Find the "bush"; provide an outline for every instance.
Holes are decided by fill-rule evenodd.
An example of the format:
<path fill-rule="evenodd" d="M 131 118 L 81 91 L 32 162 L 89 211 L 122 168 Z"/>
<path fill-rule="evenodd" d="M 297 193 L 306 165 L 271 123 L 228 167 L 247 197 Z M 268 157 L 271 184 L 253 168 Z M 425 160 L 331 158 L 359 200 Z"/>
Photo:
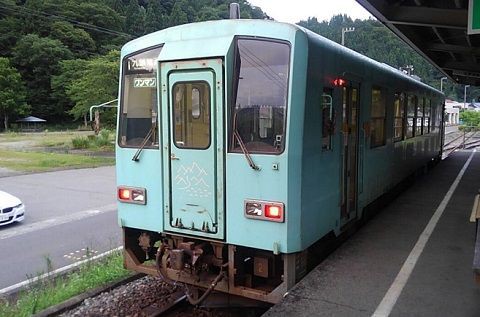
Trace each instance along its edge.
<path fill-rule="evenodd" d="M 85 149 L 89 147 L 89 143 L 90 143 L 88 139 L 83 137 L 76 137 L 72 139 L 72 142 L 73 148 L 78 149 Z"/>
<path fill-rule="evenodd" d="M 110 130 L 106 129 L 102 129 L 99 133 L 99 137 L 105 139 L 109 139 L 111 132 Z"/>
<path fill-rule="evenodd" d="M 480 127 L 480 112 L 479 112 L 467 110 L 466 111 L 462 111 L 460 114 L 460 119 L 466 127 L 473 127 L 477 128 Z"/>
<path fill-rule="evenodd" d="M 95 141 L 95 145 L 99 147 L 106 146 L 110 145 L 110 130 L 106 129 L 102 129 L 97 137 Z"/>

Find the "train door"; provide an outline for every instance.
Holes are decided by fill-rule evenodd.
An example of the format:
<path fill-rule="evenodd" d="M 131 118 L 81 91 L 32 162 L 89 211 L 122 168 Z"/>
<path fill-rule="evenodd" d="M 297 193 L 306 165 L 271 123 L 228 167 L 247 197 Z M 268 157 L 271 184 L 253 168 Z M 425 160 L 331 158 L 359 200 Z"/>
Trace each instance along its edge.
<path fill-rule="evenodd" d="M 357 216 L 357 207 L 358 189 L 357 185 L 358 171 L 358 138 L 359 104 L 359 88 L 358 84 L 350 82 L 349 85 L 342 88 L 342 146 L 341 201 L 341 221 L 343 225 Z"/>
<path fill-rule="evenodd" d="M 223 92 L 222 59 L 211 59 L 198 61 L 161 63 L 162 113 L 163 127 L 169 127 L 163 129 L 164 195 L 166 199 L 164 229 L 179 233 L 220 239 L 224 239 L 223 192 Z"/>

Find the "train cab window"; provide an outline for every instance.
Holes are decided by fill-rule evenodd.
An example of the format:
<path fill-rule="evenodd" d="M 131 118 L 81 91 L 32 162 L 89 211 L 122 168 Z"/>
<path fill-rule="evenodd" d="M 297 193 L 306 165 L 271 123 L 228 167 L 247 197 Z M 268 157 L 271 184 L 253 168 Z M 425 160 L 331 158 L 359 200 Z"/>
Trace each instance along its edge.
<path fill-rule="evenodd" d="M 371 148 L 381 146 L 386 144 L 385 122 L 386 118 L 386 108 L 385 91 L 375 86 L 372 90 L 371 120 L 371 142 L 370 144 Z"/>
<path fill-rule="evenodd" d="M 173 85 L 172 100 L 174 101 L 173 114 L 175 125 L 173 132 L 175 145 L 180 148 L 201 149 L 205 149 L 209 147 L 210 143 L 210 86 L 205 82 L 183 82 Z"/>
<path fill-rule="evenodd" d="M 284 42 L 263 39 L 237 38 L 235 58 L 231 110 L 231 125 L 229 151 L 234 152 L 241 152 L 245 150 L 251 153 L 280 154 L 283 150 L 285 145 L 285 132 L 290 53 L 290 45 Z"/>
<path fill-rule="evenodd" d="M 424 134 L 427 134 L 431 132 L 430 120 L 431 112 L 431 99 L 428 99 L 428 97 L 425 101 L 424 116 Z"/>
<path fill-rule="evenodd" d="M 404 125 L 405 103 L 405 94 L 403 93 L 397 93 L 395 94 L 394 105 L 394 140 L 395 142 L 403 140 L 404 134 Z"/>
<path fill-rule="evenodd" d="M 162 48 L 158 47 L 125 57 L 123 61 L 123 72 L 121 80 L 122 94 L 121 94 L 119 126 L 119 145 L 123 147 L 140 147 L 145 141 L 144 148 L 158 148 L 158 142 L 157 111 L 158 107 L 157 100 L 157 58 Z"/>
<path fill-rule="evenodd" d="M 334 132 L 334 122 L 335 120 L 334 115 L 334 111 L 332 98 L 333 94 L 333 88 L 324 88 L 322 96 L 322 150 L 332 150 L 332 140 Z"/>
<path fill-rule="evenodd" d="M 424 120 L 423 122 L 424 116 L 425 98 L 420 98 L 419 102 L 417 106 L 416 117 L 416 131 L 415 135 L 419 136 L 420 135 L 424 134 L 423 126 L 424 124 Z"/>
<path fill-rule="evenodd" d="M 407 108 L 406 134 L 406 138 L 411 138 L 415 136 L 415 124 L 416 116 L 415 118 L 416 113 L 417 97 L 414 95 L 408 95 Z"/>

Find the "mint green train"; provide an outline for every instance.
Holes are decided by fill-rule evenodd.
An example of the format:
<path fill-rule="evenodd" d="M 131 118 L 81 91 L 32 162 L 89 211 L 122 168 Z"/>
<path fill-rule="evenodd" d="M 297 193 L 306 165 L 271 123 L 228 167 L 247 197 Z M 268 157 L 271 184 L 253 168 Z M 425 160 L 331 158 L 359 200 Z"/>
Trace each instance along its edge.
<path fill-rule="evenodd" d="M 213 290 L 233 295 L 275 303 L 306 273 L 309 248 L 325 236 L 339 235 L 363 217 L 367 208 L 384 196 L 410 175 L 441 158 L 444 94 L 387 65 L 379 63 L 295 25 L 259 20 L 223 20 L 182 25 L 156 32 L 131 41 L 122 48 L 117 145 L 116 149 L 119 223 L 123 229 L 125 265 L 132 270 L 162 277 L 167 282 L 180 282 L 202 290 L 199 297 L 187 292 L 192 303 L 199 302 Z"/>

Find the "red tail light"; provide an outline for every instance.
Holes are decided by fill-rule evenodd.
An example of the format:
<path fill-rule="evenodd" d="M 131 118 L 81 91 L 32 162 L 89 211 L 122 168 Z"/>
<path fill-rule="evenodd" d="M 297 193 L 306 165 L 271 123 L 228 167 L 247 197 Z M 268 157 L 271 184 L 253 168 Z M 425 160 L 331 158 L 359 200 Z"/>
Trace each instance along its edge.
<path fill-rule="evenodd" d="M 117 188 L 117 196 L 119 201 L 127 203 L 137 204 L 141 204 L 145 205 L 146 203 L 146 189 L 142 188 L 127 187 L 121 186 Z"/>
<path fill-rule="evenodd" d="M 119 200 L 125 201 L 129 201 L 131 196 L 131 192 L 130 189 L 124 188 L 119 188 L 118 191 L 118 196 Z"/>
<path fill-rule="evenodd" d="M 346 84 L 346 80 L 345 80 L 341 78 L 337 78 L 333 80 L 333 82 L 334 86 L 339 87 L 344 87 Z"/>
<path fill-rule="evenodd" d="M 270 218 L 276 219 L 280 219 L 283 218 L 283 206 L 275 205 L 270 205 L 266 204 L 265 207 L 265 217 Z"/>
<path fill-rule="evenodd" d="M 284 222 L 285 217 L 284 208 L 284 204 L 279 202 L 274 202 L 255 200 L 245 200 L 244 203 L 244 211 L 245 217 L 253 219 L 262 220 L 272 221 L 277 222 Z"/>

